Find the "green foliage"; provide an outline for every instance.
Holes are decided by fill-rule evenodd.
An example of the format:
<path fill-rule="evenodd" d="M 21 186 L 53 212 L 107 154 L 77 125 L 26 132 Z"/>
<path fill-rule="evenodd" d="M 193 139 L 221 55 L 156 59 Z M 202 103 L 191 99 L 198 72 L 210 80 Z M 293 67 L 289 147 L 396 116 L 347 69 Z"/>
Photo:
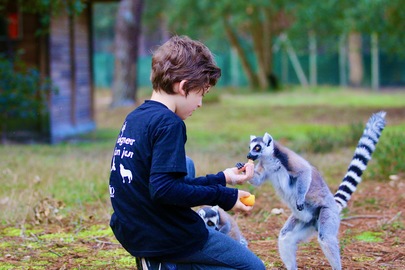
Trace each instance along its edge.
<path fill-rule="evenodd" d="M 376 149 L 375 153 L 373 155 L 373 166 L 369 168 L 367 172 L 370 176 L 370 178 L 374 178 L 378 179 L 382 176 L 388 181 L 388 176 L 397 174 L 405 172 L 405 162 L 403 158 L 405 154 L 403 154 L 405 147 L 404 133 L 397 131 L 391 132 L 388 130 L 386 130 L 381 137 Z"/>
<path fill-rule="evenodd" d="M 366 177 L 364 178 L 383 180 L 381 179 L 389 180 L 389 176 L 399 174 L 405 171 L 405 161 L 400 157 L 403 157 L 403 150 L 405 147 L 404 132 L 396 131 L 391 132 L 389 129 L 384 131 L 380 140 L 372 157 L 372 165 L 365 171 Z M 313 130 L 304 138 L 294 143 L 294 149 L 302 152 L 317 153 L 328 153 L 342 147 L 355 146 L 357 143 L 365 126 L 361 123 L 353 124 L 347 129 L 343 128 L 333 128 Z"/>
<path fill-rule="evenodd" d="M 342 0 L 338 1 L 332 0 L 327 0 L 319 2 L 305 0 L 299 2 L 294 8 L 295 12 L 294 17 L 295 20 L 288 32 L 291 37 L 294 38 L 295 44 L 300 43 L 304 46 L 307 46 L 307 35 L 302 34 L 311 31 L 315 31 L 317 36 L 322 38 L 322 43 L 331 38 L 354 31 L 368 35 L 372 33 L 376 33 L 381 36 L 380 46 L 388 50 L 400 52 L 404 44 L 404 31 L 405 13 L 402 7 L 403 0 L 376 0 L 372 1 L 366 0 L 360 0 L 356 1 L 348 0 Z"/>
<path fill-rule="evenodd" d="M 5 58 L 0 55 L 0 116 L 2 120 L 3 129 L 9 119 L 15 119 L 32 118 L 40 116 L 47 112 L 46 96 L 52 89 L 50 80 L 46 79 L 42 79 L 41 75 L 37 69 L 25 67 L 23 63 L 17 60 L 18 61 L 13 62 Z"/>
<path fill-rule="evenodd" d="M 341 129 L 339 130 L 335 127 L 322 130 L 314 130 L 308 133 L 308 135 L 301 144 L 302 144 L 299 150 L 307 152 L 318 153 L 325 153 L 330 152 L 340 147 L 343 147 L 351 145 L 355 145 L 361 136 L 364 126 L 361 122 L 360 124 L 351 124 L 349 129 Z"/>
<path fill-rule="evenodd" d="M 117 11 L 119 1 L 115 2 L 110 2 L 94 3 L 93 8 L 92 23 L 93 35 L 96 40 L 94 43 L 94 51 L 110 51 L 111 46 L 114 39 L 115 29 L 114 31 Z"/>

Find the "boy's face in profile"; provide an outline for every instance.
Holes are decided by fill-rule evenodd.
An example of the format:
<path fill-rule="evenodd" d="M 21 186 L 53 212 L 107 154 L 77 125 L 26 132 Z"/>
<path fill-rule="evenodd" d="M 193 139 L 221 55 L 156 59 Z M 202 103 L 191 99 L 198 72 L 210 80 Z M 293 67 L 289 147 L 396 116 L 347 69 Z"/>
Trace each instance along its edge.
<path fill-rule="evenodd" d="M 175 113 L 183 120 L 187 119 L 196 109 L 202 106 L 202 100 L 205 94 L 209 93 L 209 87 L 206 91 L 200 90 L 201 91 L 195 90 L 189 91 L 188 96 L 187 94 L 186 96 L 184 91 L 179 91 L 180 96 L 178 106 L 177 104 Z"/>

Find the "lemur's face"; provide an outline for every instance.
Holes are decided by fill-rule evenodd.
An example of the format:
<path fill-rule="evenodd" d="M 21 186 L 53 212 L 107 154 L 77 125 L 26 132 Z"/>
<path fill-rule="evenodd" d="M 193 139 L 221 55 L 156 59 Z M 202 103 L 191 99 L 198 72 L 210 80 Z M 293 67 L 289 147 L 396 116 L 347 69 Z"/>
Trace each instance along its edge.
<path fill-rule="evenodd" d="M 250 142 L 249 148 L 249 152 L 247 156 L 248 159 L 255 160 L 259 159 L 263 154 L 272 154 L 274 149 L 274 145 L 272 137 L 267 133 L 265 133 L 263 137 L 257 137 L 253 135 L 250 136 L 251 141 Z"/>
<path fill-rule="evenodd" d="M 198 210 L 198 213 L 200 216 L 204 221 L 208 229 L 212 229 L 219 230 L 219 225 L 220 219 L 217 206 L 213 206 L 215 207 L 204 207 Z"/>

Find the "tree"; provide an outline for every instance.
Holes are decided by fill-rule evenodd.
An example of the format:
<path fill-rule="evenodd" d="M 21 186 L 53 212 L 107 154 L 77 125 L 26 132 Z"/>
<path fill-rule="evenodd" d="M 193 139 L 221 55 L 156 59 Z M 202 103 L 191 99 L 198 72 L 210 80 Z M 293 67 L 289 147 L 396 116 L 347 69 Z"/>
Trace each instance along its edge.
<path fill-rule="evenodd" d="M 273 39 L 279 35 L 283 30 L 289 27 L 288 10 L 288 1 L 279 0 L 277 1 L 266 1 L 262 0 L 252 1 L 236 1 L 232 0 L 202 1 L 173 0 L 158 4 L 160 8 L 154 8 L 155 14 L 146 17 L 159 18 L 168 22 L 167 23 L 171 33 L 183 33 L 195 38 L 202 38 L 211 41 L 216 39 L 218 43 L 224 44 L 224 34 L 228 43 L 237 54 L 250 85 L 252 89 L 266 90 L 271 86 L 276 87 L 276 77 L 273 72 L 272 49 Z M 251 52 L 253 52 L 254 59 L 250 59 Z M 173 5 L 177 8 L 168 8 Z"/>
<path fill-rule="evenodd" d="M 141 19 L 144 2 L 143 0 L 121 0 L 118 9 L 115 28 L 114 48 L 115 62 L 114 77 L 112 89 L 112 101 L 111 106 L 114 107 L 135 104 L 137 93 L 137 85 L 136 81 L 137 77 L 137 65 L 139 42 L 141 31 Z"/>
<path fill-rule="evenodd" d="M 357 1 L 347 0 L 330 0 L 318 1 L 304 0 L 298 1 L 276 0 L 272 1 L 262 0 L 243 1 L 227 0 L 207 1 L 170 0 L 155 2 L 145 10 L 148 14 L 147 18 L 158 19 L 164 21 L 170 33 L 180 33 L 189 35 L 194 38 L 204 39 L 208 44 L 212 43 L 227 50 L 230 45 L 238 57 L 251 87 L 255 89 L 267 89 L 273 73 L 272 62 L 272 47 L 276 38 L 285 32 L 296 48 L 305 44 L 305 51 L 311 51 L 311 82 L 316 83 L 316 50 L 326 48 L 317 45 L 318 39 L 329 47 L 329 51 L 341 51 L 341 69 L 345 71 L 345 64 L 349 63 L 351 73 L 363 69 L 363 51 L 347 50 L 349 42 L 361 49 L 360 38 L 367 36 L 373 36 L 373 46 L 387 49 L 389 45 L 399 51 L 403 51 L 405 13 L 401 7 L 403 0 L 361 0 Z M 351 52 L 350 60 L 346 51 Z M 352 84 L 355 84 L 354 76 L 352 76 Z M 361 74 L 358 83 L 363 81 Z M 254 59 L 249 57 L 253 51 Z M 378 43 L 379 38 L 385 42 Z M 357 37 L 361 37 L 356 39 L 348 37 Z M 346 80 L 342 75 L 342 81 Z"/>
<path fill-rule="evenodd" d="M 314 31 L 317 37 L 321 37 L 324 40 L 332 37 L 341 36 L 341 41 L 345 41 L 346 45 L 340 42 L 341 52 L 348 48 L 348 53 L 340 58 L 344 61 L 343 57 L 348 57 L 350 83 L 355 86 L 359 86 L 363 83 L 364 65 L 362 60 L 363 56 L 363 36 L 371 36 L 372 68 L 372 84 L 373 88 L 378 88 L 378 52 L 380 48 L 394 52 L 403 52 L 403 48 L 405 44 L 405 33 L 403 30 L 405 26 L 405 14 L 402 0 L 360 0 L 356 1 L 348 0 L 325 0 L 320 2 L 316 2 L 309 0 L 302 0 L 296 7 L 296 11 L 294 14 L 295 23 L 289 32 L 295 33 L 294 38 L 301 38 L 297 33 Z M 381 40 L 384 42 L 377 42 Z"/>

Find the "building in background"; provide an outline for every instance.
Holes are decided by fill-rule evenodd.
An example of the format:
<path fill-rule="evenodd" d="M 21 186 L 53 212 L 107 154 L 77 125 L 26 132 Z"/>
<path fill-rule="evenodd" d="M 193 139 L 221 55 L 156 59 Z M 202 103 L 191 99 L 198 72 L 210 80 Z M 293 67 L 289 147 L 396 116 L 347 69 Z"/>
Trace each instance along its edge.
<path fill-rule="evenodd" d="M 12 129 L 7 131 L 6 137 L 20 140 L 37 140 L 56 143 L 73 136 L 91 131 L 96 128 L 94 109 L 94 93 L 92 68 L 92 33 L 91 28 L 92 4 L 100 1 L 88 1 L 85 8 L 80 14 L 70 15 L 65 12 L 59 12 L 57 16 L 50 17 L 50 28 L 40 35 L 37 30 L 41 29 L 41 19 L 38 15 L 22 12 L 16 1 L 9 4 L 3 14 L 0 24 L 0 53 L 9 54 L 20 52 L 19 57 L 26 65 L 37 68 L 44 77 L 49 77 L 57 90 L 48 95 L 49 112 L 46 117 L 39 117 L 26 121 L 19 119 L 9 119 Z"/>

